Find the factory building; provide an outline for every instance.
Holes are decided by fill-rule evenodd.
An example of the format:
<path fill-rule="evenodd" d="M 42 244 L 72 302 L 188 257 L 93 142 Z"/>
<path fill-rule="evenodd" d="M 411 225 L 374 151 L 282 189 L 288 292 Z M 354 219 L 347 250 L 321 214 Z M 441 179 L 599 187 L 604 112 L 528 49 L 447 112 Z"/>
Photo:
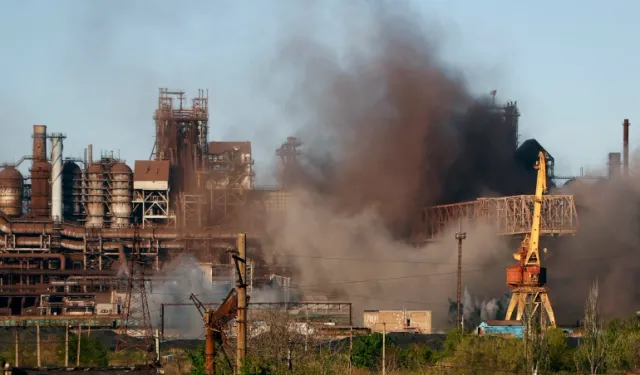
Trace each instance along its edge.
<path fill-rule="evenodd" d="M 233 270 L 233 261 L 226 250 L 235 245 L 238 232 L 248 233 L 250 255 L 258 251 L 266 217 L 271 212 L 283 210 L 290 195 L 277 189 L 255 189 L 251 142 L 208 141 L 208 97 L 203 89 L 188 105 L 185 93 L 161 89 L 155 114 L 156 139 L 151 160 L 137 160 L 132 167 L 109 151 L 94 159 L 93 145 L 88 145 L 83 159 L 64 158 L 65 134 L 47 132 L 47 125 L 34 124 L 32 153 L 13 164 L 2 163 L 0 171 L 0 312 L 5 315 L 66 314 L 72 310 L 77 314 L 94 313 L 99 310 L 116 311 L 117 307 L 97 309 L 92 306 L 117 304 L 116 291 L 122 292 L 122 283 L 117 272 L 133 251 L 139 251 L 146 268 L 157 270 L 183 252 L 192 254 L 206 266 L 205 274 L 215 282 L 216 270 Z M 251 261 L 251 281 L 268 283 L 273 270 L 262 264 L 262 274 L 256 275 Z M 31 161 L 30 176 L 23 176 L 18 169 L 24 161 Z M 223 280 L 228 284 L 233 275 Z M 74 310 L 70 306 L 85 306 Z"/>
<path fill-rule="evenodd" d="M 381 333 L 385 330 L 387 333 L 394 332 L 411 332 L 423 334 L 428 334 L 432 333 L 432 318 L 431 311 L 425 310 L 364 310 L 364 326 L 372 331 Z"/>

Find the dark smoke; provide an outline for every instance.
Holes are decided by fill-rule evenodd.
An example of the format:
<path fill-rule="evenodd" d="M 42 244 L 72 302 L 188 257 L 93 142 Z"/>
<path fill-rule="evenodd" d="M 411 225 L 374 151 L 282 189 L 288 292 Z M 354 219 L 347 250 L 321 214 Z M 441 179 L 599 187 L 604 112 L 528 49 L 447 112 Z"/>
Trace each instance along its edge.
<path fill-rule="evenodd" d="M 305 158 L 297 169 L 296 201 L 289 203 L 285 217 L 271 223 L 272 242 L 267 251 L 271 255 L 286 253 L 299 270 L 299 289 L 312 292 L 322 289 L 344 295 L 356 303 L 354 316 L 361 316 L 361 308 L 425 308 L 433 310 L 435 327 L 441 328 L 446 325 L 448 310 L 447 297 L 455 296 L 455 243 L 452 232 L 446 235 L 453 241 L 415 249 L 402 242 L 423 205 L 474 199 L 480 195 L 503 194 L 520 189 L 520 172 L 514 159 L 515 147 L 513 130 L 485 99 L 472 96 L 459 72 L 441 62 L 432 35 L 425 34 L 411 9 L 368 2 L 369 8 L 358 9 L 356 20 L 334 27 L 344 48 L 324 43 L 305 27 L 289 31 L 271 77 L 277 83 L 290 82 L 290 73 L 295 77 L 292 91 L 287 94 L 275 93 L 290 122 L 299 122 L 301 136 L 306 143 Z M 465 274 L 465 282 L 473 296 L 496 297 L 505 293 L 504 266 L 512 259 L 510 252 L 484 228 L 467 228 L 468 238 L 465 244 L 465 260 L 469 274 Z M 305 9 L 306 16 L 315 14 L 312 9 Z M 402 261 L 385 264 L 385 259 Z M 270 261 L 279 262 L 283 260 L 274 256 Z"/>
<path fill-rule="evenodd" d="M 419 207 L 425 205 L 466 200 L 493 193 L 507 193 L 516 189 L 519 171 L 514 160 L 515 147 L 512 129 L 491 106 L 489 102 L 470 94 L 460 74 L 440 61 L 436 46 L 422 30 L 411 10 L 394 5 L 393 10 L 379 3 L 375 8 L 362 10 L 371 26 L 366 38 L 347 27 L 341 37 L 347 46 L 344 57 L 334 47 L 325 45 L 304 33 L 293 33 L 292 39 L 287 40 L 278 64 L 295 72 L 298 79 L 294 93 L 286 104 L 303 122 L 301 131 L 307 144 L 307 158 L 297 182 L 329 198 L 338 211 L 355 213 L 375 205 L 389 228 L 395 233 L 405 234 Z"/>
<path fill-rule="evenodd" d="M 549 282 L 552 288 L 550 294 L 560 322 L 573 322 L 582 316 L 589 286 L 597 279 L 600 287 L 600 311 L 604 319 L 627 317 L 640 309 L 640 292 L 638 291 L 640 255 L 638 248 L 640 240 L 640 181 L 637 173 L 628 180 L 618 179 L 593 183 L 577 181 L 563 189 L 562 193 L 574 194 L 578 210 L 580 228 L 576 236 L 563 239 L 549 244 L 549 255 L 546 261 L 549 268 Z"/>

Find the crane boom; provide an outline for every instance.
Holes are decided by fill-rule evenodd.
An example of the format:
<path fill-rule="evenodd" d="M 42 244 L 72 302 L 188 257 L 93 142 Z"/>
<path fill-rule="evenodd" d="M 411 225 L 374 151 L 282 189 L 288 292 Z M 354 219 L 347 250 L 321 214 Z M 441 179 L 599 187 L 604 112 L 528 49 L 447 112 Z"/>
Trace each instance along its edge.
<path fill-rule="evenodd" d="M 539 158 L 535 166 L 537 170 L 537 181 L 536 186 L 534 207 L 532 221 L 531 233 L 529 237 L 529 241 L 527 255 L 525 261 L 525 265 L 533 265 L 540 266 L 539 248 L 539 244 L 541 221 L 542 201 L 544 192 L 546 194 L 547 189 L 546 162 L 544 152 L 540 151 L 539 154 Z"/>

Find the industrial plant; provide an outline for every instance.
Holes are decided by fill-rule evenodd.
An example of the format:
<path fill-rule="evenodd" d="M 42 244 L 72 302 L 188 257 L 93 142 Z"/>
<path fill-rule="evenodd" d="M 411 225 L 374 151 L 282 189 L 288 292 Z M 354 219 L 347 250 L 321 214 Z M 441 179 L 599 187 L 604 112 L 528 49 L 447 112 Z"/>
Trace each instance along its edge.
<path fill-rule="evenodd" d="M 0 310 L 5 327 L 21 322 L 80 322 L 83 318 L 95 326 L 110 327 L 127 324 L 134 293 L 143 293 L 145 285 L 161 279 L 164 266 L 183 254 L 193 255 L 211 283 L 235 284 L 238 272 L 234 251 L 239 232 L 246 234 L 247 264 L 246 284 L 250 290 L 271 283 L 286 290 L 286 302 L 296 302 L 289 299 L 289 281 L 296 271 L 278 264 L 268 264 L 259 253 L 268 220 L 284 213 L 295 195 L 289 188 L 287 174 L 295 170 L 302 141 L 291 136 L 275 151 L 282 165 L 281 187 L 266 189 L 255 186 L 251 143 L 247 141 L 209 141 L 208 92 L 202 89 L 189 103 L 184 92 L 160 89 L 154 117 L 156 134 L 151 157 L 129 165 L 112 152 L 95 155 L 92 145 L 88 145 L 83 159 L 66 158 L 64 153 L 65 133 L 49 132 L 46 125 L 33 125 L 33 151 L 12 164 L 4 163 L 0 175 Z M 527 174 L 529 189 L 514 195 L 481 198 L 471 201 L 424 207 L 410 239 L 416 245 L 441 240 L 446 228 L 462 221 L 474 223 L 485 222 L 492 225 L 498 236 L 526 236 L 519 254 L 527 263 L 509 268 L 508 283 L 522 299 L 509 308 L 508 316 L 518 307 L 518 317 L 524 302 L 522 279 L 534 277 L 553 324 L 553 314 L 546 295 L 544 267 L 541 269 L 537 244 L 539 236 L 575 234 L 579 225 L 576 208 L 572 195 L 542 195 L 555 181 L 553 158 L 534 138 L 518 144 L 518 109 L 515 102 L 493 106 L 511 130 L 516 157 Z M 621 154 L 610 154 L 611 175 L 620 174 Z M 628 123 L 625 119 L 624 168 L 628 170 Z M 17 169 L 24 162 L 31 163 L 30 175 L 25 176 Z M 136 286 L 131 277 L 141 273 L 148 275 Z M 142 302 L 143 317 L 150 314 Z M 297 303 L 311 297 L 299 295 Z"/>

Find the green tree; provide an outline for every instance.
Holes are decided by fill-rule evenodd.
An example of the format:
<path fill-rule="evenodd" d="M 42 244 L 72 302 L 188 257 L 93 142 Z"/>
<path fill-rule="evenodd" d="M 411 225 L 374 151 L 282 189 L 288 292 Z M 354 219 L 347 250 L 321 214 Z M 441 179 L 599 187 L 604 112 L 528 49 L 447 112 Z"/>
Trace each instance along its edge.
<path fill-rule="evenodd" d="M 607 348 L 610 346 L 611 338 L 604 332 L 598 309 L 598 281 L 596 280 L 590 289 L 585 306 L 584 327 L 583 341 L 576 352 L 575 360 L 577 369 L 581 371 L 587 371 L 592 374 L 597 374 L 605 369 Z"/>
<path fill-rule="evenodd" d="M 551 329 L 545 332 L 544 339 L 546 343 L 546 347 L 548 358 L 548 370 L 555 372 L 567 372 L 575 370 L 572 356 L 573 352 L 568 343 L 565 333 L 561 329 L 555 328 L 557 329 Z"/>
<path fill-rule="evenodd" d="M 374 333 L 372 334 L 355 338 L 353 342 L 352 361 L 354 367 L 369 369 L 375 369 L 379 367 L 381 358 L 382 346 L 382 334 L 378 333 Z M 390 345 L 389 340 L 387 340 L 387 345 Z"/>

